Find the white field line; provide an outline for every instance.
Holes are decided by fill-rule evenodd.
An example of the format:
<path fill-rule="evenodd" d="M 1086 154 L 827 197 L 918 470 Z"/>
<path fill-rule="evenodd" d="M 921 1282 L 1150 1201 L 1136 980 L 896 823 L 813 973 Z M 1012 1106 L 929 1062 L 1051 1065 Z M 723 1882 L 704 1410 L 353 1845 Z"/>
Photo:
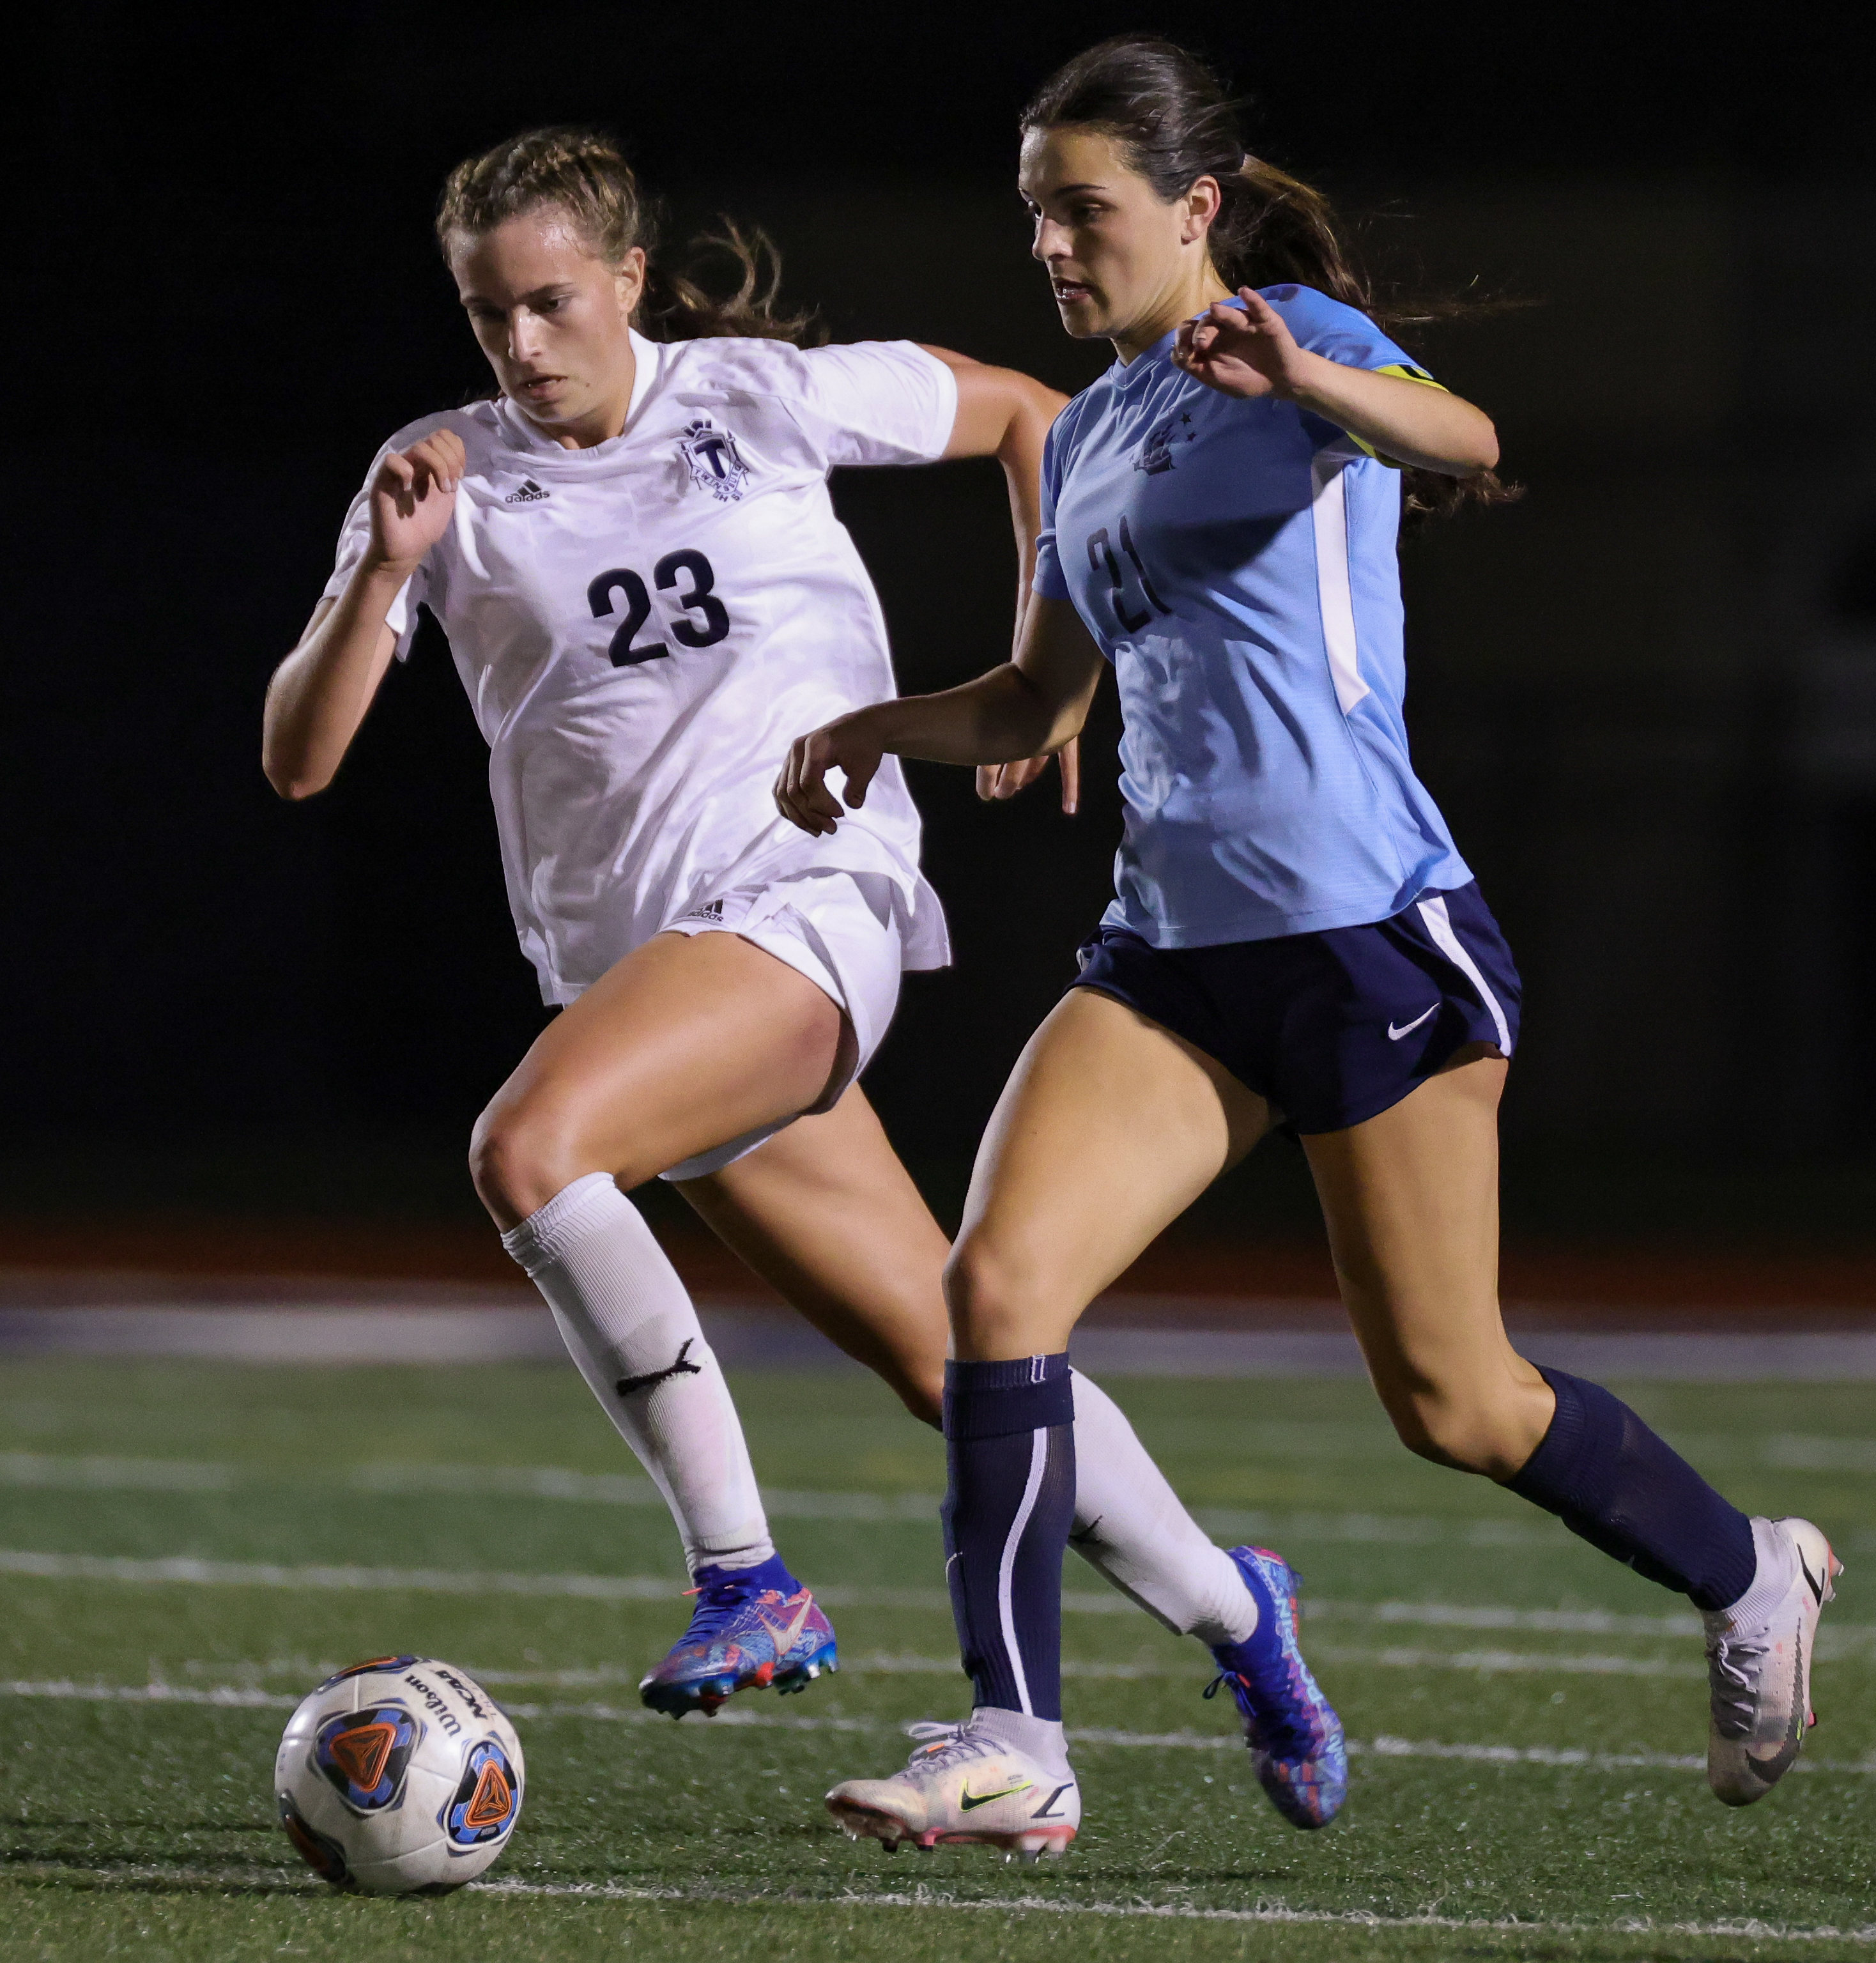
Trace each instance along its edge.
<path fill-rule="evenodd" d="M 824 1896 L 705 1886 L 647 1887 L 615 1883 L 553 1883 L 505 1879 L 469 1883 L 464 1893 L 498 1900 L 569 1900 L 639 1904 L 681 1904 L 810 1910 L 867 1907 L 1137 1920 L 1571 1936 L 1632 1936 L 1876 1945 L 1876 1925 L 1843 1929 L 1746 1920 L 1671 1923 L 1634 1917 L 1602 1923 L 1441 1916 L 1431 1913 L 1394 1917 L 1366 1910 L 1304 1910 L 1262 1901 L 1253 1908 L 1206 1908 L 1189 1904 L 1068 1901 L 1039 1896 L 965 1897 L 924 1887 L 901 1893 L 851 1888 Z M 17 1879 L 83 1878 L 101 1888 L 146 1886 L 152 1881 L 206 1888 L 238 1888 L 308 1897 L 327 1897 L 331 1892 L 310 1875 L 258 1865 L 215 1868 L 149 1864 L 106 1869 L 37 1862 L 11 1870 Z"/>
<path fill-rule="evenodd" d="M 1548 1672 L 1557 1673 L 1680 1678 L 1704 1682 L 1705 1670 L 1698 1660 L 1636 1658 L 1606 1655 L 1481 1650 L 1450 1652 L 1397 1648 L 1369 1648 L 1311 1644 L 1308 1655 L 1314 1663 L 1367 1665 L 1405 1670 L 1446 1670 L 1483 1673 Z M 1143 1664 L 1063 1659 L 1063 1678 L 1079 1680 L 1174 1680 L 1196 1676 L 1196 1658 Z M 962 1670 L 957 1658 L 909 1654 L 878 1654 L 843 1657 L 840 1667 L 843 1674 L 924 1676 L 956 1678 Z M 629 1681 L 626 1672 L 509 1673 L 499 1670 L 471 1673 L 492 1687 L 594 1688 Z"/>
<path fill-rule="evenodd" d="M 1199 1507 L 1193 1516 L 1207 1532 L 1229 1541 L 1280 1539 L 1362 1545 L 1428 1545 L 1444 1543 L 1480 1548 L 1556 1551 L 1570 1544 L 1561 1528 L 1535 1514 L 1529 1520 L 1359 1513 L 1273 1513 L 1260 1510 Z M 336 1484 L 384 1496 L 507 1496 L 662 1510 L 666 1503 L 650 1481 L 625 1475 L 585 1474 L 556 1468 L 485 1468 L 445 1466 L 367 1466 L 336 1475 Z M 0 1486 L 69 1491 L 232 1491 L 239 1487 L 283 1483 L 263 1472 L 228 1463 L 102 1457 L 73 1458 L 17 1452 L 0 1455 Z M 936 1526 L 941 1502 L 936 1495 L 914 1493 L 885 1494 L 766 1487 L 762 1494 L 772 1519 Z"/>
<path fill-rule="evenodd" d="M 1524 1518 L 1496 1519 L 1361 1513 L 1291 1513 L 1199 1507 L 1193 1516 L 1207 1532 L 1224 1540 L 1417 1546 L 1444 1545 L 1496 1552 L 1581 1552 L 1560 1526 L 1534 1513 Z M 334 1484 L 355 1491 L 389 1497 L 502 1497 L 661 1510 L 666 1503 L 650 1481 L 630 1475 L 584 1473 L 564 1468 L 379 1464 L 334 1471 Z M 227 1492 L 283 1482 L 267 1469 L 235 1463 L 106 1456 L 64 1456 L 18 1452 L 0 1454 L 0 1486 L 44 1490 Z M 938 1495 L 911 1492 L 888 1494 L 765 1487 L 763 1497 L 769 1516 L 777 1519 L 935 1526 L 940 1503 Z M 1876 1469 L 1876 1443 L 1779 1435 L 1766 1442 L 1766 1462 L 1816 1470 Z M 1876 1545 L 1876 1535 L 1853 1532 L 1849 1545 L 1861 1552 Z"/>
<path fill-rule="evenodd" d="M 650 1480 L 631 1475 L 584 1472 L 560 1467 L 391 1461 L 331 1469 L 336 1480 L 359 1490 L 398 1494 L 427 1493 L 526 1497 L 581 1503 L 656 1508 L 664 1503 Z M 255 1463 L 105 1455 L 70 1455 L 14 1451 L 0 1453 L 0 1485 L 218 1490 L 236 1484 L 277 1483 L 287 1475 Z M 1784 1470 L 1876 1474 L 1876 1439 L 1779 1433 L 1748 1439 L 1676 1434 L 1683 1449 Z M 1239 1428 L 1244 1459 L 1394 1459 L 1401 1449 L 1385 1430 L 1345 1423 L 1269 1423 Z M 919 1493 L 879 1494 L 770 1488 L 770 1503 L 802 1507 L 805 1517 L 927 1518 L 939 1509 L 940 1496 Z"/>
<path fill-rule="evenodd" d="M 190 1556 L 148 1559 L 0 1549 L 0 1572 L 37 1580 L 331 1591 L 556 1596 L 604 1601 L 678 1600 L 676 1581 L 655 1576 L 614 1576 L 219 1562 Z M 1698 1679 L 1704 1671 L 1693 1660 L 1495 1649 L 1445 1651 L 1406 1648 L 1363 1648 L 1311 1641 L 1310 1654 L 1317 1662 L 1410 1670 Z M 1685 1637 L 1690 1618 L 1602 1616 L 1598 1612 L 1520 1611 L 1490 1605 L 1474 1610 L 1442 1604 L 1305 1604 L 1305 1619 L 1318 1616 L 1398 1625 Z M 938 1590 L 834 1586 L 815 1591 L 828 1607 L 908 1610 L 949 1615 L 949 1599 Z M 1820 1631 L 1818 1657 L 1824 1663 L 1867 1660 L 1876 1627 L 1827 1624 Z M 948 1675 L 956 1672 L 956 1663 L 937 1658 L 880 1656 L 849 1664 L 863 1673 Z M 1177 1668 L 1065 1660 L 1065 1676 L 1126 1678 L 1184 1673 Z M 1116 1595 L 1064 1591 L 1064 1612 L 1104 1616 L 1127 1612 L 1132 1605 Z"/>
<path fill-rule="evenodd" d="M 1780 1469 L 1876 1474 L 1876 1440 L 1778 1433 L 1766 1439 L 1761 1449 L 1765 1464 Z"/>
<path fill-rule="evenodd" d="M 287 1589 L 580 1596 L 607 1600 L 667 1599 L 680 1593 L 674 1580 L 658 1577 L 601 1576 L 228 1562 L 180 1556 L 149 1559 L 0 1549 L 0 1573 L 46 1580 Z"/>
<path fill-rule="evenodd" d="M 1458 1761 L 1490 1765 L 1598 1771 L 1651 1770 L 1705 1772 L 1704 1756 L 1643 1751 L 1610 1753 L 1577 1748 L 1410 1740 L 1382 1734 L 1370 1741 L 1349 1740 L 1347 1750 L 1354 1757 Z M 296 1707 L 299 1697 L 246 1686 L 203 1686 L 155 1682 L 138 1686 L 66 1680 L 0 1680 L 0 1697 L 110 1705 L 176 1705 L 286 1711 Z M 901 1724 L 879 1718 L 793 1715 L 732 1708 L 712 1720 L 708 1730 L 747 1728 L 892 1737 L 905 1731 Z M 1234 1753 L 1244 1748 L 1237 1733 L 1142 1733 L 1112 1728 L 1078 1726 L 1068 1734 L 1076 1747 Z M 503 1709 L 523 1722 L 560 1719 L 659 1727 L 669 1721 L 640 1706 L 583 1702 L 532 1702 L 504 1701 Z M 1843 1761 L 1801 1756 L 1793 1771 L 1876 1777 L 1876 1753 L 1862 1761 Z M 495 1672 L 472 1671 L 478 1678 L 492 1679 Z"/>
<path fill-rule="evenodd" d="M 922 1887 L 911 1892 L 847 1891 L 835 1897 L 781 1897 L 790 1907 L 872 1907 L 1186 1921 L 1571 1936 L 1628 1935 L 1876 1944 L 1876 1925 L 1846 1929 L 1770 1923 L 1755 1920 L 1721 1923 L 1666 1923 L 1634 1917 L 1604 1923 L 1451 1917 L 1431 1913 L 1392 1917 L 1370 1911 L 1298 1910 L 1266 1902 L 1247 1909 L 1205 1908 L 1187 1904 L 1079 1902 L 1032 1896 L 992 1898 L 958 1897 Z M 719 1903 L 727 1905 L 774 1906 L 779 1898 L 771 1893 L 693 1888 L 645 1888 L 612 1884 L 553 1884 L 502 1880 L 469 1884 L 469 1891 L 498 1897 Z"/>
<path fill-rule="evenodd" d="M 1505 1520 L 1363 1513 L 1272 1513 L 1260 1510 L 1199 1508 L 1194 1515 L 1209 1531 L 1229 1539 L 1289 1537 L 1343 1543 L 1421 1545 L 1446 1542 L 1481 1548 L 1554 1548 L 1568 1543 L 1562 1529 L 1541 1517 Z M 443 1465 L 374 1465 L 334 1471 L 335 1484 L 385 1496 L 510 1497 L 663 1510 L 665 1503 L 650 1481 L 629 1475 L 591 1474 L 551 1467 L 495 1468 Z M 104 1457 L 72 1457 L 15 1452 L 0 1455 L 0 1485 L 43 1489 L 223 1491 L 283 1481 L 266 1469 L 226 1462 Z M 936 1526 L 941 1501 L 937 1495 L 913 1492 L 887 1494 L 765 1487 L 766 1510 L 775 1519 Z"/>
<path fill-rule="evenodd" d="M 225 1562 L 190 1557 L 142 1558 L 0 1549 L 0 1573 L 45 1580 L 293 1590 L 569 1597 L 605 1601 L 679 1600 L 682 1591 L 667 1577 Z M 1686 1635 L 1692 1618 L 1602 1616 L 1597 1612 L 1516 1610 L 1493 1606 L 1473 1609 L 1442 1604 L 1305 1604 L 1305 1616 L 1431 1626 L 1644 1635 Z M 1320 1660 L 1393 1667 L 1668 1676 L 1700 1673 L 1698 1666 L 1679 1660 L 1552 1653 L 1338 1648 L 1312 1643 L 1311 1654 Z M 817 1597 L 830 1608 L 884 1609 L 949 1614 L 949 1597 L 936 1590 L 836 1585 L 816 1589 Z M 1820 1635 L 1820 1654 L 1826 1661 L 1852 1660 L 1865 1651 L 1876 1626 L 1826 1624 Z M 1118 1595 L 1064 1590 L 1064 1612 L 1104 1616 L 1129 1613 L 1132 1606 Z M 915 1659 L 878 1661 L 871 1667 L 912 1672 L 956 1669 L 955 1664 Z M 1071 1670 L 1071 1674 L 1149 1674 L 1122 1666 L 1089 1664 Z"/>
<path fill-rule="evenodd" d="M 1421 1513 L 1273 1513 L 1238 1507 L 1199 1507 L 1193 1513 L 1204 1530 L 1224 1541 L 1279 1541 L 1375 1547 L 1468 1547 L 1500 1553 L 1584 1553 L 1561 1526 L 1534 1513 L 1522 1519 L 1469 1519 Z M 454 1466 L 451 1465 L 369 1465 L 334 1472 L 334 1484 L 383 1496 L 490 1496 L 662 1510 L 665 1502 L 650 1481 L 615 1472 L 574 1472 L 564 1466 Z M 75 1492 L 222 1492 L 281 1482 L 264 1468 L 217 1462 L 0 1452 L 0 1485 Z M 786 1485 L 764 1488 L 764 1503 L 773 1519 L 815 1519 L 932 1528 L 938 1519 L 938 1495 L 919 1492 L 813 1492 Z M 1808 1439 L 1781 1435 L 1766 1444 L 1768 1463 L 1777 1449 L 1781 1465 L 1849 1466 L 1876 1447 L 1858 1439 Z M 1085 1595 L 1080 1613 L 1123 1613 L 1122 1603 Z M 1876 1533 L 1862 1529 L 1849 1536 L 1849 1548 L 1876 1552 Z"/>
<path fill-rule="evenodd" d="M 1301 1605 L 1305 1619 L 1316 1622 L 1350 1620 L 1384 1624 L 1472 1629 L 1502 1629 L 1528 1632 L 1676 1638 L 1702 1636 L 1704 1627 L 1698 1614 L 1689 1611 L 1647 1616 L 1596 1610 L 1520 1609 L 1500 1605 L 1467 1605 L 1388 1600 L 1371 1603 L 1306 1596 Z M 1876 1625 L 1865 1629 L 1859 1625 L 1858 1632 L 1876 1635 Z"/>
<path fill-rule="evenodd" d="M 226 1491 L 233 1488 L 244 1469 L 234 1465 L 166 1459 L 101 1456 L 57 1456 L 21 1452 L 0 1453 L 0 1487 L 62 1490 L 138 1490 L 173 1491 Z"/>
<path fill-rule="evenodd" d="M 1602 1654 L 1478 1650 L 1452 1652 L 1404 1648 L 1371 1649 L 1311 1644 L 1308 1652 L 1311 1661 L 1330 1664 L 1362 1665 L 1411 1670 L 1442 1670 L 1488 1674 L 1503 1673 L 1538 1673 L 1682 1679 L 1705 1681 L 1707 1672 L 1702 1663 L 1675 1658 L 1640 1658 Z"/>

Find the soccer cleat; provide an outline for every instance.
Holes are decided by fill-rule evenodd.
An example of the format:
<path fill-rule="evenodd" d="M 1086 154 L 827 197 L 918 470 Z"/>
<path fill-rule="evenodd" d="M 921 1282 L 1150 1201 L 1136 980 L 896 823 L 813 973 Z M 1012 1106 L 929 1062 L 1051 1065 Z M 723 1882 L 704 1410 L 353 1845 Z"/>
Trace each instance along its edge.
<path fill-rule="evenodd" d="M 908 1842 L 925 1853 L 940 1845 L 984 1843 L 1029 1865 L 1045 1854 L 1061 1856 L 1076 1836 L 1081 1816 L 1078 1788 L 1073 1779 L 1054 1777 L 1029 1755 L 973 1731 L 972 1725 L 921 1722 L 908 1727 L 908 1734 L 921 1742 L 903 1771 L 885 1779 L 845 1781 L 826 1795 L 827 1807 L 851 1839 L 876 1838 L 889 1853 Z"/>
<path fill-rule="evenodd" d="M 1788 1549 L 1792 1560 L 1790 1584 L 1769 1616 L 1748 1626 L 1737 1626 L 1730 1609 L 1703 1613 L 1711 1702 L 1707 1776 L 1713 1792 L 1726 1804 L 1743 1807 L 1762 1798 L 1795 1762 L 1809 1726 L 1817 1721 L 1809 1702 L 1809 1675 L 1816 1632 L 1823 1606 L 1833 1599 L 1834 1577 L 1842 1571 L 1823 1534 L 1810 1522 L 1794 1518 L 1759 1519 L 1752 1523 L 1762 1550 L 1769 1539 Z"/>
<path fill-rule="evenodd" d="M 1212 1653 L 1221 1673 L 1202 1693 L 1209 1699 L 1228 1683 L 1237 1702 L 1257 1776 L 1274 1806 L 1292 1825 L 1302 1829 L 1321 1828 L 1334 1818 L 1346 1797 L 1347 1753 L 1341 1724 L 1305 1661 L 1298 1639 L 1296 1596 L 1300 1579 L 1278 1555 L 1265 1549 L 1241 1547 L 1229 1550 L 1259 1608 L 1258 1626 L 1243 1643 L 1214 1646 Z"/>
<path fill-rule="evenodd" d="M 801 1691 L 823 1672 L 838 1669 L 834 1630 L 812 1595 L 775 1562 L 754 1571 L 716 1571 L 712 1579 L 698 1589 L 696 1611 L 683 1636 L 639 1686 L 642 1702 L 677 1719 L 694 1710 L 712 1716 L 737 1691 L 770 1686 L 784 1694 Z M 777 1577 L 764 1571 L 772 1568 L 788 1587 L 764 1586 Z"/>

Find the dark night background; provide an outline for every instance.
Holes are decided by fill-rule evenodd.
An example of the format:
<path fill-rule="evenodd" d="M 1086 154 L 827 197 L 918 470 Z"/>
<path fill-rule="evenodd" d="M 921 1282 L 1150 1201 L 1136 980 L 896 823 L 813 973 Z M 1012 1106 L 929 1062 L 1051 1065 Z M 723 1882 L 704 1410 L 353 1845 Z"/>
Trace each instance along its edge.
<path fill-rule="evenodd" d="M 1405 544 L 1417 756 L 1521 959 L 1528 1031 L 1506 1113 L 1511 1219 L 1520 1233 L 1614 1241 L 1723 1235 L 1779 1246 L 1876 1239 L 1876 371 L 1875 143 L 1851 9 L 1783 9 L 1735 37 L 1680 8 L 1109 7 L 940 9 L 340 7 L 218 17 L 76 2 L 14 27 L 6 455 L 8 569 L 6 1217 L 475 1218 L 460 1155 L 469 1122 L 542 1019 L 504 906 L 479 740 L 435 631 L 386 690 L 335 789 L 304 807 L 277 803 L 257 767 L 261 690 L 317 597 L 346 501 L 388 431 L 476 386 L 482 371 L 427 231 L 438 181 L 459 156 L 530 123 L 594 120 L 623 132 L 683 233 L 721 209 L 767 226 L 783 248 L 792 297 L 819 306 L 837 338 L 911 335 L 1080 387 L 1106 357 L 1060 335 L 1012 188 L 1015 110 L 1049 66 L 1108 31 L 1157 27 L 1211 52 L 1252 95 L 1252 146 L 1338 194 L 1377 263 L 1406 281 L 1523 303 L 1426 337 L 1429 364 L 1496 415 L 1522 503 L 1425 532 Z M 912 983 L 869 1085 L 903 1151 L 947 1202 L 1005 1073 L 1104 901 L 1116 828 L 1109 730 L 1092 745 L 1088 810 L 1064 822 L 1047 787 L 1009 809 L 977 807 L 963 773 L 914 767 L 959 965 Z M 1001 658 L 1012 563 L 997 473 L 985 465 L 849 476 L 836 491 L 884 594 L 904 687 L 940 686 Z M 1295 1159 L 1274 1147 L 1210 1206 L 1208 1231 L 1246 1231 L 1298 1218 Z"/>

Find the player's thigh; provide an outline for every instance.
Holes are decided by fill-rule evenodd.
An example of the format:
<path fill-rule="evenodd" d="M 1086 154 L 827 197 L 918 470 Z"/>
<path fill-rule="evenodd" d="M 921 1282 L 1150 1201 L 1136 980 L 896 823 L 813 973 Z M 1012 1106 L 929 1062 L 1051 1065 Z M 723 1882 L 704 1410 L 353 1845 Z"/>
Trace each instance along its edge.
<path fill-rule="evenodd" d="M 478 1122 L 475 1156 L 479 1186 L 498 1213 L 530 1199 L 539 1206 L 571 1179 L 603 1169 L 630 1185 L 736 1137 L 808 1109 L 824 1093 L 840 1056 L 844 1025 L 841 1010 L 821 988 L 776 957 L 731 934 L 660 935 L 620 961 L 543 1031 Z"/>
<path fill-rule="evenodd" d="M 997 1106 L 978 1153 L 948 1286 L 957 1354 L 989 1359 L 1061 1349 L 1087 1302 L 1118 1276 L 1220 1173 L 1251 1148 L 1269 1126 L 1269 1106 L 1209 1055 L 1119 1001 L 1087 988 L 1071 989 L 1028 1044 Z"/>
<path fill-rule="evenodd" d="M 716 1173 L 680 1183 L 679 1190 L 712 1230 L 846 1353 L 876 1370 L 921 1419 L 937 1423 L 948 1334 L 941 1279 L 949 1244 L 897 1155 L 863 1090 L 853 1085 L 828 1113 L 799 1119 L 754 1151 Z"/>
<path fill-rule="evenodd" d="M 1404 1436 L 1461 1463 L 1510 1456 L 1515 1471 L 1548 1423 L 1549 1394 L 1538 1373 L 1514 1352 L 1503 1327 L 1497 1289 L 1499 1239 L 1497 1107 L 1507 1068 L 1499 1057 L 1474 1055 L 1439 1073 L 1389 1110 L 1349 1129 L 1304 1137 L 1345 1300 L 1378 1391 Z"/>

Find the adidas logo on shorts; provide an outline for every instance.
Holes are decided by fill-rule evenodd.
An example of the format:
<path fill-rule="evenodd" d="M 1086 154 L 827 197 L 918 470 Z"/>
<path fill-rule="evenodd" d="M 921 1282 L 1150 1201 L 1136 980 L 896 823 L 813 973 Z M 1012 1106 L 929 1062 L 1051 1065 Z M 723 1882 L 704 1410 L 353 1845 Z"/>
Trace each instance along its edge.
<path fill-rule="evenodd" d="M 724 902 L 718 898 L 693 909 L 681 917 L 684 920 L 695 920 L 720 924 L 724 917 Z"/>
<path fill-rule="evenodd" d="M 530 478 L 523 479 L 522 485 L 504 499 L 504 503 L 510 504 L 523 504 L 546 500 L 551 495 Z"/>

